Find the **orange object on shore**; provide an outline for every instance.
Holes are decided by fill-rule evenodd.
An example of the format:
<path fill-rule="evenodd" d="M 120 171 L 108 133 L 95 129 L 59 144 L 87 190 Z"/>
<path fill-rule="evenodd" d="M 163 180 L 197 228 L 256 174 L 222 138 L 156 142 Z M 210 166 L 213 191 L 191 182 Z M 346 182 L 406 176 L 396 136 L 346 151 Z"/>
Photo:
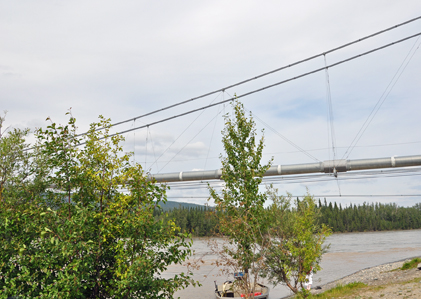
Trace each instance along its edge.
<path fill-rule="evenodd" d="M 263 294 L 260 292 L 256 292 L 255 291 L 254 296 L 257 296 Z M 241 294 L 241 297 L 245 297 L 245 294 Z M 249 297 L 254 295 L 252 293 L 251 294 L 250 292 Z"/>

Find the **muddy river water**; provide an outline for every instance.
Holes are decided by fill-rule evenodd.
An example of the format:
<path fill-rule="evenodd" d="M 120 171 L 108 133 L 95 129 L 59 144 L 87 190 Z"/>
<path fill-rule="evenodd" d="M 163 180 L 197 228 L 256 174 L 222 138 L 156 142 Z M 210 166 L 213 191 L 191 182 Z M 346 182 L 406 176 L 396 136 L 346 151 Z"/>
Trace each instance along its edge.
<path fill-rule="evenodd" d="M 331 244 L 329 250 L 323 257 L 321 264 L 322 270 L 315 274 L 313 278 L 313 286 L 322 285 L 351 274 L 363 269 L 387 263 L 414 257 L 421 256 L 421 230 L 409 230 L 405 231 L 375 232 L 335 234 L 329 237 L 326 242 Z M 176 292 L 175 297 L 179 297 L 182 299 L 198 298 L 209 299 L 214 298 L 214 281 L 221 283 L 228 279 L 231 280 L 233 276 L 218 276 L 218 269 L 211 263 L 216 260 L 216 256 L 209 254 L 208 239 L 202 238 L 195 238 L 193 248 L 195 251 L 195 256 L 204 256 L 205 263 L 197 270 L 193 271 L 194 275 L 194 279 L 200 281 L 202 287 L 190 287 Z M 279 285 L 274 287 L 270 285 L 271 290 L 269 299 L 276 299 L 284 297 L 292 293 L 286 287 Z M 185 267 L 178 266 L 172 266 L 164 273 L 163 277 L 169 277 L 181 272 L 185 272 Z"/>

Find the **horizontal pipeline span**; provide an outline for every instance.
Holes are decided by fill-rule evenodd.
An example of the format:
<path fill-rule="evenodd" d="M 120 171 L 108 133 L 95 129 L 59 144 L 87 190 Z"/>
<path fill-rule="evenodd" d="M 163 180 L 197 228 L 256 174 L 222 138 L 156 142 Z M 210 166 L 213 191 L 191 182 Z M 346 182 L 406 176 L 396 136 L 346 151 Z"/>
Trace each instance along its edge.
<path fill-rule="evenodd" d="M 294 175 L 299 174 L 324 173 L 331 173 L 335 175 L 339 172 L 343 172 L 357 170 L 380 169 L 387 168 L 417 166 L 421 166 L 421 155 L 416 155 L 412 156 L 394 157 L 382 158 L 347 160 L 343 159 L 339 160 L 329 160 L 324 162 L 286 165 L 280 165 L 272 166 L 265 172 L 264 176 Z M 222 173 L 221 169 L 216 170 L 192 171 L 157 174 L 152 174 L 151 177 L 154 177 L 157 182 L 199 181 L 214 180 L 221 179 Z"/>

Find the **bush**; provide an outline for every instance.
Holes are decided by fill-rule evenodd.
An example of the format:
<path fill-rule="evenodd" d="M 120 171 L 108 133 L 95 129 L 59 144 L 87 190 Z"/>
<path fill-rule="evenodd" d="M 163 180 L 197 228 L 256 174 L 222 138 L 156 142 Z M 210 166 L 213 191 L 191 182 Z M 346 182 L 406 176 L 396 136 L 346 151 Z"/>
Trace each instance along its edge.
<path fill-rule="evenodd" d="M 37 130 L 38 142 L 31 161 L 31 180 L 24 181 L 10 179 L 0 191 L 0 298 L 15 296 L 25 298 L 171 298 L 176 290 L 192 283 L 191 274 L 181 273 L 172 278 L 165 279 L 160 275 L 170 264 L 183 262 L 191 253 L 190 234 L 180 234 L 173 221 L 156 220 L 153 214 L 156 209 L 160 209 L 159 202 L 166 201 L 166 186 L 156 185 L 145 176 L 140 166 L 129 164 L 130 154 L 122 154 L 122 148 L 119 144 L 124 138 L 109 135 L 110 121 L 100 117 L 100 122 L 92 124 L 87 135 L 81 136 L 76 135 L 75 119 L 71 116 L 67 126 L 59 126 L 53 123 L 45 130 Z M 0 146 L 9 139 L 0 138 Z M 20 174 L 17 168 L 10 176 Z M 22 192 L 12 192 L 17 186 Z M 6 163 L 7 159 L 1 159 L 0 163 Z M 14 161 L 16 166 L 20 161 Z"/>

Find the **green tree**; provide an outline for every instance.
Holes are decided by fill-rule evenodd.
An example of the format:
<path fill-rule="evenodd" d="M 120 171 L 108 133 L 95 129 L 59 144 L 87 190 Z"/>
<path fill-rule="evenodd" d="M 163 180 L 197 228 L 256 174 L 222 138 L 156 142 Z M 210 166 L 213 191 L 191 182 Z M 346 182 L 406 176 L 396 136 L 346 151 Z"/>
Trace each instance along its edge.
<path fill-rule="evenodd" d="M 0 240 L 2 252 L 0 256 L 0 299 L 15 295 L 26 298 L 171 298 L 176 290 L 193 283 L 189 273 L 181 273 L 171 278 L 163 278 L 161 274 L 171 263 L 182 263 L 191 253 L 190 235 L 181 233 L 173 221 L 160 220 L 154 217 L 154 210 L 160 209 L 159 202 L 166 201 L 166 187 L 148 180 L 139 165 L 131 165 L 129 161 L 130 155 L 122 152 L 121 142 L 123 137 L 109 134 L 110 120 L 100 117 L 99 123 L 93 123 L 87 135 L 81 136 L 76 135 L 75 119 L 71 115 L 69 122 L 65 127 L 51 123 L 46 130 L 37 130 L 38 141 L 36 155 L 32 160 L 38 164 L 33 173 L 31 185 L 38 180 L 45 188 L 32 193 L 31 200 L 22 201 L 19 194 L 3 198 L 0 214 Z M 4 152 L 7 157 L 14 153 Z"/>
<path fill-rule="evenodd" d="M 265 165 L 261 165 L 262 152 L 264 147 L 264 138 L 257 140 L 255 126 L 251 115 L 247 118 L 242 104 L 237 101 L 233 103 L 234 116 L 233 120 L 226 114 L 222 140 L 225 151 L 225 157 L 221 156 L 222 168 L 222 178 L 225 183 L 221 193 L 217 193 L 214 189 L 209 188 L 211 197 L 216 202 L 216 210 L 220 216 L 220 232 L 228 238 L 229 243 L 220 249 L 212 243 L 212 248 L 219 256 L 217 265 L 222 265 L 235 271 L 240 269 L 245 272 L 245 278 L 235 281 L 246 296 L 254 291 L 254 283 L 263 275 L 276 284 L 285 283 L 295 292 L 299 291 L 305 281 L 305 274 L 313 267 L 315 272 L 320 269 L 319 262 L 324 250 L 323 243 L 330 230 L 324 225 L 319 225 L 319 215 L 313 198 L 308 195 L 301 201 L 296 200 L 296 208 L 291 208 L 290 204 L 291 198 L 278 197 L 276 189 L 270 188 L 265 192 L 261 192 L 259 188 L 264 174 L 270 166 L 272 161 Z M 264 205 L 268 198 L 274 203 L 266 210 Z M 329 211 L 334 210 L 330 204 Z M 307 295 L 305 290 L 302 294 Z"/>
<path fill-rule="evenodd" d="M 257 140 L 255 124 L 251 116 L 247 119 L 243 105 L 236 100 L 233 104 L 233 118 L 225 114 L 225 126 L 222 140 L 225 151 L 225 157 L 221 156 L 222 168 L 222 178 L 225 184 L 220 195 L 214 189 L 209 188 L 211 197 L 215 202 L 217 212 L 220 212 L 220 232 L 229 238 L 230 245 L 224 247 L 223 252 L 229 257 L 231 261 L 235 261 L 235 266 L 246 273 L 255 272 L 258 255 L 256 253 L 256 245 L 265 233 L 266 225 L 264 204 L 266 199 L 266 195 L 259 191 L 259 185 L 265 172 L 271 166 L 271 161 L 265 165 L 261 165 L 262 152 L 264 147 L 264 137 Z"/>
<path fill-rule="evenodd" d="M 308 296 L 308 291 L 304 290 L 303 284 L 305 283 L 307 274 L 311 271 L 316 272 L 320 270 L 320 263 L 322 255 L 327 249 L 323 244 L 326 238 L 330 233 L 330 229 L 323 224 L 318 224 L 320 215 L 313 197 L 308 194 L 301 201 L 295 200 L 295 207 L 291 207 L 291 196 L 286 197 L 278 196 L 276 189 L 271 189 L 269 193 L 270 198 L 273 202 L 268 210 L 270 221 L 273 225 L 269 233 L 268 244 L 265 249 L 264 254 L 265 266 L 262 271 L 262 276 L 266 277 L 273 285 L 282 284 L 287 286 L 295 293 L 302 292 L 304 297 Z"/>

